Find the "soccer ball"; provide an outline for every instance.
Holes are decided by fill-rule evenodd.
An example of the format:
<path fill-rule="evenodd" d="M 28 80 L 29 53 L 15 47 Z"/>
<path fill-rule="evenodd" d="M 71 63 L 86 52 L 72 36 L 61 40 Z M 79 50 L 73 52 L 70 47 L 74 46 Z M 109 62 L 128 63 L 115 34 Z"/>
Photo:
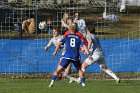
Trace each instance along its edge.
<path fill-rule="evenodd" d="M 41 30 L 46 28 L 47 24 L 46 25 L 46 21 L 43 21 L 39 23 L 39 29 L 41 29 Z"/>

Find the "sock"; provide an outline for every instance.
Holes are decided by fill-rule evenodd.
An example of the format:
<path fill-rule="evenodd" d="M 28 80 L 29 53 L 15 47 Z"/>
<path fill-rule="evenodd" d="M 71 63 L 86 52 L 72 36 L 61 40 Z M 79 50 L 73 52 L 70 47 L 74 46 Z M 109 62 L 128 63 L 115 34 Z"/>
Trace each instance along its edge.
<path fill-rule="evenodd" d="M 105 72 L 110 75 L 110 76 L 116 80 L 117 79 L 119 78 L 110 70 L 108 68 Z"/>
<path fill-rule="evenodd" d="M 55 81 L 57 77 L 56 75 L 53 75 L 52 78 L 53 81 Z"/>
<path fill-rule="evenodd" d="M 85 78 L 79 78 L 81 79 L 81 83 L 85 83 Z"/>

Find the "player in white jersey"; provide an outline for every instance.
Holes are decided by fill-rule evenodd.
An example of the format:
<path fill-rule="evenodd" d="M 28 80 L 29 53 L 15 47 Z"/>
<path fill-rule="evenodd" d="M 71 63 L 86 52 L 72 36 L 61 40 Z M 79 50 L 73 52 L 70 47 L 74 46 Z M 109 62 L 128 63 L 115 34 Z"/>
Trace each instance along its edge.
<path fill-rule="evenodd" d="M 53 30 L 53 37 L 45 47 L 46 52 L 52 45 L 57 46 L 58 42 L 63 38 L 63 35 L 60 35 L 60 29 L 58 27 L 54 27 Z M 71 64 L 65 69 L 65 73 L 68 74 L 70 73 L 71 68 Z M 60 47 L 62 51 L 62 57 L 64 55 L 65 51 L 65 46 L 63 45 Z M 61 72 L 60 74 L 60 78 L 62 78 Z M 61 57 L 60 60 L 58 63 L 59 64 L 61 60 Z"/>
<path fill-rule="evenodd" d="M 82 71 L 85 72 L 86 67 L 96 62 L 97 62 L 102 70 L 116 80 L 116 83 L 119 83 L 120 80 L 119 79 L 110 69 L 109 70 L 105 64 L 105 61 L 103 52 L 102 47 L 101 47 L 99 38 L 94 34 L 95 32 L 95 28 L 89 27 L 87 29 L 86 38 L 88 42 L 88 48 L 91 54 L 89 55 L 92 55 L 88 57 L 82 65 Z"/>
<path fill-rule="evenodd" d="M 47 51 L 52 45 L 57 46 L 57 43 L 64 37 L 58 33 L 60 33 L 60 29 L 58 27 L 54 27 L 53 30 L 53 37 L 49 42 L 47 45 L 46 47 L 45 45 L 45 50 Z M 62 54 L 63 56 L 63 53 Z"/>

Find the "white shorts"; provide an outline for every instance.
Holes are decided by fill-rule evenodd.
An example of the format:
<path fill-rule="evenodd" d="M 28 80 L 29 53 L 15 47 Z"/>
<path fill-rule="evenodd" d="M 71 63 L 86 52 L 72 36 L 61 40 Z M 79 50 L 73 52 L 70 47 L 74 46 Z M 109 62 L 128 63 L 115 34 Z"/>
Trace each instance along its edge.
<path fill-rule="evenodd" d="M 96 62 L 100 65 L 105 65 L 105 62 L 103 54 L 98 52 L 94 52 L 92 56 L 93 60 L 91 60 L 88 58 L 84 61 L 89 65 L 90 65 Z"/>

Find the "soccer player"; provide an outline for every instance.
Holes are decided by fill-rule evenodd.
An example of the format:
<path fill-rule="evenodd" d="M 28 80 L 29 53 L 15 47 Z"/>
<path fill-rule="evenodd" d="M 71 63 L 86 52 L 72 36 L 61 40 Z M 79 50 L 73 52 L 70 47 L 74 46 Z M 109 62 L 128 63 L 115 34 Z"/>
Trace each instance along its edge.
<path fill-rule="evenodd" d="M 86 40 L 84 36 L 79 32 L 81 31 L 78 31 L 78 27 L 77 23 L 73 22 L 71 25 L 72 25 L 76 28 L 75 31 L 76 29 L 75 34 L 78 35 L 81 39 L 82 40 L 83 40 L 86 46 L 88 45 Z M 72 32 L 70 30 L 69 28 L 68 31 L 65 32 L 64 37 L 65 37 Z"/>
<path fill-rule="evenodd" d="M 83 75 L 83 71 L 81 69 L 80 56 L 79 49 L 80 51 L 80 46 L 87 47 L 83 44 L 85 43 L 81 41 L 80 37 L 75 34 L 76 29 L 72 24 L 70 27 L 71 30 L 71 34 L 68 35 L 58 43 L 58 45 L 55 50 L 53 54 L 54 55 L 58 52 L 59 48 L 62 44 L 65 44 L 66 46 L 66 51 L 62 59 L 62 60 L 55 71 L 54 72 L 53 76 L 52 77 L 51 83 L 50 83 L 49 87 L 52 87 L 54 84 L 55 79 L 56 81 L 57 76 L 62 69 L 67 68 L 67 66 L 71 63 L 73 63 L 77 70 L 78 70 L 80 79 L 81 79 L 82 86 L 85 86 L 85 80 Z M 85 52 L 88 54 L 88 51 Z"/>
<path fill-rule="evenodd" d="M 86 38 L 88 42 L 88 48 L 92 54 L 92 56 L 88 57 L 82 65 L 82 71 L 85 72 L 86 67 L 87 67 L 92 64 L 96 62 L 97 62 L 102 70 L 109 75 L 114 79 L 115 79 L 117 84 L 118 84 L 120 80 L 119 79 L 110 69 L 109 70 L 105 64 L 105 61 L 103 52 L 102 47 L 101 47 L 99 38 L 94 34 L 95 32 L 95 28 L 89 27 L 88 26 L 87 31 Z"/>
<path fill-rule="evenodd" d="M 58 27 L 54 27 L 53 30 L 53 37 L 49 42 L 47 45 L 46 47 L 45 45 L 45 50 L 47 51 L 52 45 L 57 46 L 57 44 L 63 37 L 64 36 L 60 35 L 60 29 Z"/>
<path fill-rule="evenodd" d="M 57 46 L 57 44 L 63 37 L 63 35 L 60 35 L 60 29 L 58 27 L 54 27 L 53 30 L 53 37 L 45 47 L 45 51 L 47 51 L 52 45 Z M 70 73 L 71 68 L 71 64 L 65 69 L 65 73 L 68 74 Z M 63 45 L 60 47 L 62 51 L 62 57 L 64 55 L 65 51 L 65 47 Z M 61 60 L 61 57 L 60 60 L 58 63 L 59 64 Z M 60 72 L 60 76 L 62 76 L 61 74 Z M 59 77 L 61 78 L 63 77 Z"/>
<path fill-rule="evenodd" d="M 86 40 L 83 35 L 79 32 L 77 27 L 77 23 L 73 22 L 71 25 L 75 28 L 75 34 L 79 36 L 80 38 L 85 44 L 87 47 L 88 44 Z M 68 74 L 64 72 L 63 71 L 63 75 L 71 80 L 68 82 L 71 83 L 74 81 L 77 81 L 77 79 L 70 76 L 68 75 L 70 74 Z M 64 37 L 65 37 L 70 34 L 71 34 L 71 29 L 68 29 L 68 32 L 67 30 L 63 36 Z M 85 49 L 81 47 L 80 51 L 81 50 L 82 51 L 87 49 L 88 48 Z M 67 68 L 67 73 L 68 71 L 69 70 L 70 70 L 70 66 Z M 81 63 L 82 65 L 82 62 Z M 69 71 L 69 72 L 70 72 L 71 71 Z M 78 82 L 79 82 L 79 81 L 78 80 Z M 69 68 L 69 69 L 68 69 L 68 68 Z"/>

